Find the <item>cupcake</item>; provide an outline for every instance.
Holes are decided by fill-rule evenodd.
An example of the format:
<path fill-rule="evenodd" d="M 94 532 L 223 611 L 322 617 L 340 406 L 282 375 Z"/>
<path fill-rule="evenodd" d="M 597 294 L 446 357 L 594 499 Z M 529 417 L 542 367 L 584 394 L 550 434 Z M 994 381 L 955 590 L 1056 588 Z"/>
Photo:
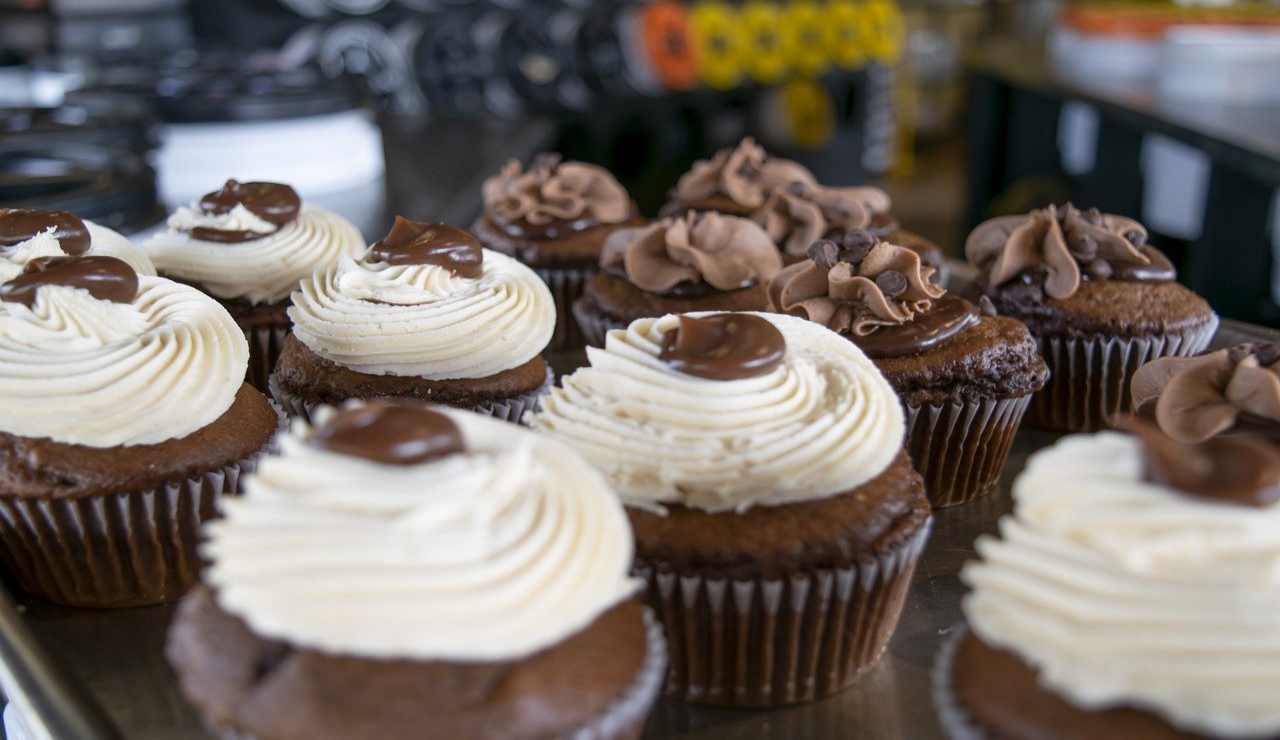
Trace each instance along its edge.
<path fill-rule="evenodd" d="M 195 286 L 221 302 L 245 333 L 250 345 L 249 381 L 261 390 L 267 390 L 267 380 L 277 360 L 290 327 L 288 312 L 290 296 L 301 280 L 335 265 L 344 257 L 360 257 L 366 244 L 355 226 L 335 213 L 303 203 L 292 187 L 277 183 L 228 180 L 221 190 L 211 192 L 192 205 L 178 208 L 168 219 L 167 230 L 152 237 L 143 246 L 162 275 Z"/>
<path fill-rule="evenodd" d="M 10 280 L 21 274 L 25 266 L 33 260 L 44 257 L 79 256 L 110 256 L 124 261 L 139 275 L 154 276 L 157 272 L 146 254 L 122 235 L 111 229 L 77 217 L 69 212 L 25 209 L 0 209 L 0 281 Z"/>
<path fill-rule="evenodd" d="M 448 225 L 419 223 L 397 217 L 393 230 L 358 259 L 348 257 L 301 282 L 288 311 L 293 326 L 270 382 L 271 393 L 291 415 L 307 417 L 316 406 L 352 399 L 407 398 L 465 408 L 517 423 L 550 386 L 552 372 L 541 356 L 555 329 L 555 305 L 549 289 L 533 271 L 509 256 L 483 249 L 472 234 Z"/>
<path fill-rule="evenodd" d="M 499 174 L 489 178 L 483 184 L 484 212 L 471 228 L 485 248 L 513 257 L 532 268 L 549 286 L 555 298 L 558 319 L 551 350 L 559 351 L 580 349 L 584 341 L 572 315 L 572 305 L 582 293 L 584 284 L 596 271 L 606 239 L 617 230 L 643 223 L 628 193 L 607 170 L 591 164 L 562 160 L 558 154 L 540 154 L 526 172 L 518 161 L 510 161 Z"/>
<path fill-rule="evenodd" d="M 984 222 L 967 238 L 966 258 L 981 271 L 984 291 L 1000 314 L 1022 320 L 1036 337 L 1051 373 L 1048 385 L 1033 399 L 1029 418 L 1035 426 L 1059 431 L 1089 431 L 1106 426 L 1107 419 L 1130 411 L 1129 383 L 1135 370 L 1158 357 L 1195 355 L 1207 345 L 1219 325 L 1217 316 L 1203 299 L 1175 282 L 1176 272 L 1165 256 L 1147 244 L 1145 227 L 1131 219 L 1068 206 L 1052 206 L 1023 216 L 1003 217 Z"/>
<path fill-rule="evenodd" d="M 699 311 L 762 311 L 768 309 L 765 282 L 782 268 L 782 259 L 769 236 L 750 220 L 711 212 L 689 213 L 681 217 L 669 217 L 639 228 L 618 230 L 607 240 L 601 259 L 601 271 L 589 280 L 580 299 L 574 303 L 574 313 L 588 345 L 603 346 L 608 330 L 625 328 L 636 319 Z"/>
<path fill-rule="evenodd" d="M 1144 365 L 1134 375 L 1131 385 L 1134 410 L 1138 415 L 1157 424 L 1161 431 L 1177 441 L 1190 444 L 1205 441 L 1220 434 L 1244 432 L 1272 436 L 1280 430 L 1280 345 L 1248 343 L 1196 357 L 1165 357 Z"/>
<path fill-rule="evenodd" d="M 91 256 L 36 257 L 17 277 L 0 284 L 0 434 L 0 560 L 10 581 L 34 596 L 74 607 L 123 607 L 158 603 L 180 596 L 195 579 L 200 565 L 196 550 L 199 524 L 214 515 L 220 498 L 239 491 L 240 475 L 251 469 L 276 429 L 279 417 L 262 395 L 244 382 L 249 346 L 226 310 L 196 289 L 161 278 L 139 274 L 121 258 Z"/>
<path fill-rule="evenodd" d="M 571 445 L 602 470 L 626 506 L 636 540 L 636 569 L 648 582 L 648 597 L 665 624 L 672 654 L 666 693 L 686 701 L 733 706 L 774 706 L 814 700 L 845 689 L 878 660 L 895 628 L 913 571 L 930 529 L 930 510 L 922 482 L 903 448 L 904 414 L 887 381 L 856 346 L 816 323 L 777 314 L 723 313 L 645 318 L 609 335 L 604 349 L 588 347 L 589 366 L 566 376 L 529 421 L 535 429 Z"/>
<path fill-rule="evenodd" d="M 1272 690 L 1280 676 L 1280 452 L 1270 440 L 1246 434 L 1221 436 L 1196 445 L 1177 442 L 1146 422 L 1134 422 L 1135 437 L 1112 432 L 1069 437 L 1033 456 L 1014 487 L 1015 513 L 1001 521 L 1000 537 L 982 537 L 977 547 L 981 560 L 965 567 L 961 578 L 973 589 L 962 604 L 968 625 L 945 646 L 935 669 L 935 694 L 944 727 L 952 738 L 1086 738 L 1100 740 L 1143 738 L 1271 738 L 1280 736 L 1280 708 Z"/>
<path fill-rule="evenodd" d="M 219 737 L 261 740 L 333 740 L 353 738 L 494 739 L 590 738 L 604 740 L 638 737 L 665 672 L 665 648 L 660 626 L 634 597 L 640 584 L 629 575 L 633 547 L 624 512 L 600 475 L 571 450 L 512 425 L 441 407 L 378 401 L 317 410 L 315 429 L 298 420 L 280 442 L 280 453 L 264 459 L 242 498 L 226 503 L 226 518 L 208 528 L 206 585 L 183 601 L 170 632 L 167 651 L 181 690 Z"/>
<path fill-rule="evenodd" d="M 897 393 L 906 412 L 907 447 L 935 508 L 964 503 L 994 491 L 1022 418 L 1034 393 L 1044 387 L 1049 373 L 1033 339 L 1022 322 L 994 315 L 985 301 L 986 313 L 935 283 L 937 273 L 912 250 L 879 240 L 866 231 L 853 231 L 841 244 L 823 239 L 811 245 L 809 258 L 784 268 L 767 286 L 771 310 L 794 315 L 825 326 L 859 347 L 873 361 Z"/>

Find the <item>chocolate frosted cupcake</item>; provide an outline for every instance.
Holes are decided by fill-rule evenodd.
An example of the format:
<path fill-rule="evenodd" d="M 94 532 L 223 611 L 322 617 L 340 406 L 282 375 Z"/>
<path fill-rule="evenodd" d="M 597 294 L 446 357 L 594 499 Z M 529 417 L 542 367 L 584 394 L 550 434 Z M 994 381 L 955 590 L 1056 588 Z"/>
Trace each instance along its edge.
<path fill-rule="evenodd" d="M 249 381 L 263 391 L 290 328 L 288 316 L 289 298 L 302 279 L 333 266 L 345 257 L 360 257 L 366 244 L 355 226 L 335 213 L 302 203 L 297 193 L 287 185 L 264 182 L 238 182 L 230 179 L 220 190 L 209 193 L 191 206 L 178 208 L 168 219 L 168 230 L 149 239 L 143 246 L 162 275 L 197 287 L 223 304 L 246 334 L 250 346 Z"/>
<path fill-rule="evenodd" d="M 529 269 L 512 258 L 483 249 L 470 233 L 444 224 L 424 224 L 397 218 L 392 231 L 358 260 L 348 257 L 305 280 L 293 295 L 289 315 L 294 325 L 269 384 L 273 395 L 291 415 L 307 417 L 315 406 L 352 399 L 409 398 L 473 410 L 517 423 L 550 386 L 551 372 L 541 355 L 555 330 L 555 305 L 547 286 Z"/>
<path fill-rule="evenodd" d="M 1145 365 L 1134 374 L 1131 386 L 1134 409 L 1139 415 L 1156 423 L 1163 432 L 1175 440 L 1188 444 L 1202 442 L 1220 434 L 1244 432 L 1267 435 L 1280 431 L 1280 344 L 1242 344 L 1201 356 L 1161 358 Z"/>
<path fill-rule="evenodd" d="M 1033 394 L 1044 386 L 1049 372 L 1025 326 L 1016 320 L 982 313 L 973 305 L 936 284 L 936 272 L 914 251 L 876 239 L 867 232 L 851 232 L 843 247 L 824 239 L 811 246 L 809 259 L 787 267 L 768 284 L 770 309 L 809 319 L 847 338 L 869 356 L 895 389 L 906 411 L 908 449 L 935 508 L 963 503 L 991 492 L 997 483 L 1015 434 Z"/>
<path fill-rule="evenodd" d="M 0 559 L 10 580 L 31 594 L 57 603 L 86 607 L 123 607 L 157 603 L 180 596 L 195 579 L 200 563 L 196 551 L 199 523 L 214 515 L 220 498 L 239 491 L 239 476 L 251 468 L 277 427 L 279 417 L 262 395 L 243 382 L 249 349 L 242 334 L 224 308 L 192 287 L 137 273 L 125 261 L 107 256 L 34 258 L 19 276 L 0 285 L 0 469 Z"/>
<path fill-rule="evenodd" d="M 1048 384 L 1033 400 L 1030 421 L 1041 428 L 1069 431 L 1096 430 L 1106 425 L 1108 419 L 1130 410 L 1129 382 L 1135 370 L 1158 357 L 1194 355 L 1207 346 L 1219 323 L 1216 315 L 1202 298 L 1175 282 L 1175 270 L 1161 252 L 1145 244 L 1147 233 L 1140 223 L 1124 217 L 1079 210 L 1069 204 L 1060 208 L 1053 206 L 1022 216 L 996 218 L 981 225 L 967 239 L 966 256 L 982 273 L 985 292 L 1000 313 L 1023 321 L 1036 337 L 1052 375 Z"/>
<path fill-rule="evenodd" d="M 298 421 L 248 483 L 246 496 L 227 503 L 226 518 L 208 528 L 206 584 L 183 603 L 171 629 L 167 652 L 184 694 L 221 737 L 261 740 L 431 739 L 526 740 L 553 738 L 629 739 L 638 737 L 662 680 L 666 661 L 661 627 L 634 597 L 640 584 L 629 576 L 633 547 L 624 512 L 601 476 L 571 450 L 514 426 L 464 412 L 420 405 L 374 402 L 318 411 L 316 429 Z"/>
<path fill-rule="evenodd" d="M 775 314 L 732 313 L 688 315 L 636 320 L 627 330 L 610 332 L 605 349 L 588 348 L 591 365 L 565 377 L 529 422 L 535 429 L 570 444 L 603 471 L 626 505 L 635 536 L 637 570 L 648 580 L 648 595 L 665 624 L 672 656 L 667 693 L 689 701 L 738 706 L 772 706 L 814 700 L 846 688 L 879 658 L 894 631 L 913 570 L 929 532 L 930 512 L 921 481 L 902 447 L 904 428 L 902 409 L 884 378 L 856 346 L 815 323 Z"/>
<path fill-rule="evenodd" d="M 1280 673 L 1280 453 L 1271 441 L 1248 434 L 1223 436 L 1198 444 L 1179 443 L 1145 422 L 1137 422 L 1134 437 L 1111 432 L 1070 437 L 1033 456 L 1014 486 L 1016 512 L 1001 522 L 1001 536 L 978 540 L 979 561 L 966 566 L 961 577 L 973 589 L 962 605 L 969 624 L 943 650 L 935 670 L 935 693 L 943 724 L 952 738 L 1131 740 L 1135 739 L 1272 738 L 1280 736 L 1280 708 L 1273 691 Z"/>
<path fill-rule="evenodd" d="M 603 347 L 607 331 L 626 328 L 634 319 L 705 310 L 760 311 L 768 309 L 764 283 L 782 268 L 782 260 L 769 236 L 749 220 L 709 212 L 701 214 L 691 212 L 683 217 L 670 217 L 643 227 L 616 231 L 606 243 L 601 260 L 602 271 L 590 279 L 581 298 L 574 305 L 574 312 L 588 344 Z"/>
<path fill-rule="evenodd" d="M 549 286 L 556 300 L 557 326 L 550 349 L 557 351 L 580 349 L 584 342 L 571 310 L 587 281 L 596 271 L 606 239 L 618 229 L 643 223 L 625 188 L 604 168 L 580 162 L 564 161 L 555 153 L 537 156 L 526 172 L 518 161 L 510 161 L 499 174 L 486 180 L 483 186 L 484 212 L 471 228 L 484 247 L 517 259 L 532 268 Z"/>
<path fill-rule="evenodd" d="M 69 212 L 22 209 L 0 209 L 0 281 L 6 281 L 18 276 L 30 261 L 45 257 L 80 256 L 110 256 L 124 261 L 139 275 L 154 276 L 157 272 L 146 254 L 122 235 L 108 228 L 77 217 Z"/>

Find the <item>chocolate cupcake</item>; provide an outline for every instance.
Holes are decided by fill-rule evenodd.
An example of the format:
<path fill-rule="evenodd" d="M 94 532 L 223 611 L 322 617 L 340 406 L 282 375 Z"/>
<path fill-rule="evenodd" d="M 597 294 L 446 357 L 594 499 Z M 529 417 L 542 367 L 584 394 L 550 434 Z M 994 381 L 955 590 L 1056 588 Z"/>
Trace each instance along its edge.
<path fill-rule="evenodd" d="M 1175 282 L 1176 272 L 1165 256 L 1147 244 L 1145 227 L 1131 219 L 1068 206 L 1051 207 L 1022 216 L 996 218 L 981 225 L 966 240 L 966 258 L 981 271 L 985 293 L 1001 314 L 1022 320 L 1036 338 L 1052 373 L 1048 385 L 1033 399 L 1029 419 L 1034 425 L 1051 430 L 1084 431 L 1105 427 L 1108 419 L 1130 411 L 1129 381 L 1137 368 L 1158 357 L 1195 355 L 1207 345 L 1219 325 L 1217 316 L 1202 298 Z"/>
<path fill-rule="evenodd" d="M 936 284 L 937 273 L 914 251 L 877 239 L 866 231 L 855 231 L 840 245 L 825 239 L 812 244 L 810 258 L 785 268 L 767 286 L 771 310 L 806 318 L 830 329 L 863 349 L 892 385 L 906 410 L 907 445 L 933 506 L 943 507 L 967 502 L 994 491 L 1017 429 L 1034 393 L 1044 386 L 1049 373 L 1028 330 L 1020 321 L 981 313 L 975 306 Z"/>
<path fill-rule="evenodd" d="M 484 249 L 470 233 L 447 225 L 417 223 L 398 217 L 391 232 L 358 260 L 348 257 L 307 279 L 293 295 L 289 315 L 294 325 L 270 382 L 271 393 L 290 415 L 308 417 L 314 407 L 352 399 L 405 398 L 439 403 L 517 422 L 550 386 L 552 374 L 541 355 L 553 335 L 556 309 L 549 289 L 532 271 L 512 258 Z"/>
<path fill-rule="evenodd" d="M 499 174 L 487 179 L 483 186 L 484 212 L 471 228 L 485 248 L 513 257 L 532 268 L 549 286 L 556 301 L 557 324 L 551 347 L 552 351 L 580 350 L 584 342 L 572 312 L 573 303 L 582 295 L 584 285 L 597 270 L 605 242 L 617 229 L 640 225 L 643 221 L 627 192 L 607 170 L 591 164 L 562 160 L 559 155 L 549 153 L 538 156 L 526 172 L 518 161 L 510 161 Z"/>
<path fill-rule="evenodd" d="M 768 309 L 765 282 L 782 268 L 782 259 L 769 236 L 750 220 L 708 212 L 700 214 L 691 212 L 682 217 L 669 217 L 639 228 L 619 230 L 608 239 L 601 260 L 601 271 L 590 279 L 581 298 L 573 304 L 574 313 L 588 345 L 603 347 L 607 331 L 626 328 L 635 319 L 698 311 L 762 311 Z"/>
<path fill-rule="evenodd" d="M 184 601 L 171 628 L 167 652 L 183 693 L 220 737 L 265 740 L 384 738 L 539 740 L 543 738 L 637 738 L 658 692 L 666 662 L 661 627 L 634 597 L 640 584 L 628 575 L 633 549 L 625 515 L 601 476 L 571 450 L 520 428 L 461 411 L 408 403 L 374 402 L 318 411 L 316 429 L 298 421 L 248 482 L 246 496 L 227 503 L 226 518 L 208 528 L 206 585 Z"/>
<path fill-rule="evenodd" d="M 239 492 L 240 476 L 250 470 L 276 429 L 279 417 L 263 396 L 243 381 L 249 351 L 243 335 L 222 306 L 193 288 L 136 272 L 127 262 L 107 256 L 33 258 L 19 276 L 0 285 L 0 457 L 0 559 L 10 581 L 31 594 L 61 604 L 84 607 L 140 606 L 177 598 L 194 582 L 200 565 L 196 550 L 199 523 L 215 515 L 220 498 Z"/>
<path fill-rule="evenodd" d="M 125 261 L 137 275 L 153 276 L 157 273 L 151 261 L 144 252 L 125 237 L 111 229 L 80 218 L 68 212 L 24 209 L 0 209 L 0 281 L 10 280 L 21 274 L 25 266 L 33 260 L 45 257 L 78 256 L 109 256 Z"/>
<path fill-rule="evenodd" d="M 1092 740 L 1240 738 L 1280 737 L 1280 710 L 1270 689 L 1280 677 L 1280 578 L 1280 452 L 1269 439 L 1245 434 L 1221 436 L 1195 445 L 1177 442 L 1146 422 L 1133 422 L 1134 437 L 1111 432 L 1070 437 L 1033 456 L 1014 486 L 1015 513 L 1001 521 L 1000 536 L 978 540 L 979 561 L 966 566 L 961 577 L 973 589 L 962 605 L 969 625 L 945 646 L 935 669 L 935 696 L 945 729 L 952 738 L 1088 738 Z"/>
<path fill-rule="evenodd" d="M 672 654 L 667 694 L 689 701 L 732 706 L 775 706 L 819 699 L 849 686 L 879 658 L 895 628 L 914 568 L 929 532 L 930 511 L 921 480 L 902 447 L 904 428 L 902 409 L 885 379 L 856 346 L 815 323 L 777 314 L 732 313 L 687 315 L 637 320 L 627 330 L 611 332 L 604 349 L 589 348 L 590 366 L 565 377 L 529 421 L 535 429 L 569 444 L 602 470 L 626 505 L 636 539 L 636 569 L 648 581 L 648 596 L 665 624 Z"/>
<path fill-rule="evenodd" d="M 281 183 L 227 181 L 222 189 L 205 195 L 200 201 L 178 209 L 168 218 L 168 228 L 143 244 L 161 275 L 193 285 L 218 300 L 228 310 L 244 332 L 250 346 L 249 381 L 264 392 L 290 327 L 288 315 L 289 299 L 301 280 L 334 265 L 346 257 L 360 257 L 366 244 L 355 226 L 335 213 L 303 203 L 294 189 Z"/>
<path fill-rule="evenodd" d="M 1134 374 L 1131 390 L 1135 412 L 1143 418 L 1155 422 L 1164 433 L 1177 441 L 1189 444 L 1203 442 L 1219 434 L 1243 432 L 1270 435 L 1280 430 L 1280 344 L 1240 344 L 1198 357 L 1169 357 L 1159 359 L 1145 365 Z"/>

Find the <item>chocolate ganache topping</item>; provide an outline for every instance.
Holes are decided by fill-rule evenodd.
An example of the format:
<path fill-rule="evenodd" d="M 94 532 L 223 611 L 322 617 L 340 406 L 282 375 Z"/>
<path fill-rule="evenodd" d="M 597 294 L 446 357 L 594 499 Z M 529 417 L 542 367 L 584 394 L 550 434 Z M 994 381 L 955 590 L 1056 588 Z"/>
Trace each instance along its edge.
<path fill-rule="evenodd" d="M 743 139 L 736 147 L 719 151 L 713 158 L 696 162 L 688 173 L 681 177 L 675 189 L 675 198 L 687 206 L 716 197 L 728 198 L 735 205 L 747 211 L 762 207 L 771 192 L 797 182 L 816 188 L 818 183 L 809 170 L 794 161 L 771 157 L 750 137 Z"/>
<path fill-rule="evenodd" d="M 631 200 L 622 185 L 604 168 L 580 162 L 562 162 L 558 154 L 538 155 L 527 172 L 516 160 L 510 161 L 498 175 L 487 179 L 482 188 L 486 217 L 511 237 L 539 240 L 554 239 L 604 224 L 622 223 L 632 216 Z"/>
<path fill-rule="evenodd" d="M 1134 408 L 1141 416 L 1155 420 L 1161 431 L 1175 440 L 1184 443 L 1203 442 L 1226 432 L 1247 431 L 1274 439 L 1280 438 L 1280 344 L 1243 344 L 1197 357 L 1170 357 L 1158 359 L 1145 365 L 1136 372 L 1130 384 Z"/>
<path fill-rule="evenodd" d="M 1194 443 L 1181 442 L 1169 436 L 1158 427 L 1142 419 L 1130 418 L 1122 425 L 1142 442 L 1145 480 L 1163 485 L 1195 497 L 1259 508 L 1270 507 L 1280 500 L 1280 449 L 1272 441 L 1248 434 L 1221 436 Z"/>
<path fill-rule="evenodd" d="M 96 299 L 119 303 L 131 303 L 136 296 L 138 289 L 138 275 L 129 264 L 115 257 L 101 256 L 69 257 L 42 257 L 30 261 L 19 276 L 0 285 L 0 301 L 20 303 L 30 308 L 34 306 L 39 287 L 54 285 L 85 289 Z"/>
<path fill-rule="evenodd" d="M 397 216 L 390 232 L 383 239 L 371 245 L 366 259 L 373 262 L 384 262 L 390 265 L 432 265 L 444 268 L 461 277 L 475 279 L 481 277 L 484 255 L 480 242 L 469 232 L 446 224 L 431 224 L 413 221 Z"/>
<path fill-rule="evenodd" d="M 719 291 L 739 290 L 769 279 L 782 268 L 782 260 L 772 240 L 753 221 L 712 212 L 700 213 L 690 212 L 682 218 L 666 218 L 643 227 L 618 230 L 607 239 L 601 255 L 601 266 L 605 271 L 624 274 L 630 282 L 643 290 L 653 293 L 689 292 L 695 286 L 704 285 Z"/>
<path fill-rule="evenodd" d="M 1018 279 L 1038 293 L 1037 298 L 1065 299 L 1075 294 L 1084 280 L 1116 280 L 1150 282 L 1167 282 L 1176 278 L 1174 268 L 1163 254 L 1146 244 L 1147 232 L 1140 223 L 1125 217 L 1101 213 L 1096 209 L 1082 211 L 1069 204 L 1034 211 L 1027 215 L 994 218 L 978 226 L 965 242 L 966 258 L 986 274 L 987 290 L 995 290 Z"/>
<path fill-rule="evenodd" d="M 319 448 L 388 465 L 413 465 L 463 452 L 465 447 L 461 431 L 449 417 L 422 405 L 381 401 L 373 401 L 340 410 L 333 414 L 309 436 L 309 442 Z"/>
<path fill-rule="evenodd" d="M 894 357 L 918 352 L 941 343 L 979 321 L 977 309 L 965 300 L 950 295 L 933 281 L 936 269 L 923 263 L 917 251 L 878 240 L 866 231 L 854 231 L 840 244 L 830 240 L 818 240 L 809 249 L 810 259 L 785 267 L 767 286 L 771 309 L 811 320 L 850 337 L 872 358 Z"/>
<path fill-rule="evenodd" d="M 713 380 L 738 380 L 766 375 L 779 366 L 786 355 L 786 342 L 781 332 L 770 322 L 750 314 L 726 313 L 699 318 L 683 315 L 679 317 L 679 325 L 665 334 L 658 359 L 674 369 L 685 374 Z"/>
<path fill-rule="evenodd" d="M 295 190 L 287 185 L 269 182 L 241 182 L 230 178 L 221 189 L 204 195 L 199 202 L 201 213 L 211 216 L 224 216 L 232 213 L 239 205 L 258 218 L 278 228 L 296 219 L 301 208 L 301 199 Z M 224 229 L 208 226 L 196 226 L 190 230 L 191 236 L 204 241 L 227 243 L 240 243 L 260 238 L 271 232 L 264 232 L 251 229 Z"/>
<path fill-rule="evenodd" d="M 51 229 L 53 238 L 57 240 L 63 252 L 72 256 L 84 255 L 90 248 L 91 238 L 87 227 L 81 219 L 66 211 L 50 211 L 26 209 L 0 209 L 0 251 L 15 246 Z"/>
<path fill-rule="evenodd" d="M 803 256 L 814 241 L 825 236 L 842 235 L 850 230 L 871 228 L 876 215 L 886 213 L 892 205 L 889 196 L 882 190 L 872 187 L 829 188 L 798 180 L 770 193 L 763 206 L 751 216 L 786 253 L 795 256 Z"/>

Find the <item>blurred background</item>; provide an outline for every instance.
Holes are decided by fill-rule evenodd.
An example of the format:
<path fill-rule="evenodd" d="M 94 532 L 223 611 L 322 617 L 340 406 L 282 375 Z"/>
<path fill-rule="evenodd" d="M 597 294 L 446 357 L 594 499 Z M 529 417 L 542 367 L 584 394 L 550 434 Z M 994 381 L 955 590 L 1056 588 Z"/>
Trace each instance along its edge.
<path fill-rule="evenodd" d="M 0 206 L 65 208 L 133 234 L 156 226 L 168 207 L 191 200 L 230 177 L 279 180 L 353 219 L 373 240 L 396 213 L 466 224 L 478 209 L 480 182 L 508 159 L 551 149 L 610 167 L 651 214 L 690 163 L 750 133 L 772 153 L 800 159 L 828 184 L 879 183 L 891 193 L 899 221 L 959 257 L 966 232 L 987 217 L 1069 200 L 1142 219 L 1178 265 L 1181 278 L 1229 317 L 1280 326 L 1280 4 L 1272 0 L 1069 2 L 1058 0 L 855 0 L 632 2 L 564 0 L 0 0 Z"/>

